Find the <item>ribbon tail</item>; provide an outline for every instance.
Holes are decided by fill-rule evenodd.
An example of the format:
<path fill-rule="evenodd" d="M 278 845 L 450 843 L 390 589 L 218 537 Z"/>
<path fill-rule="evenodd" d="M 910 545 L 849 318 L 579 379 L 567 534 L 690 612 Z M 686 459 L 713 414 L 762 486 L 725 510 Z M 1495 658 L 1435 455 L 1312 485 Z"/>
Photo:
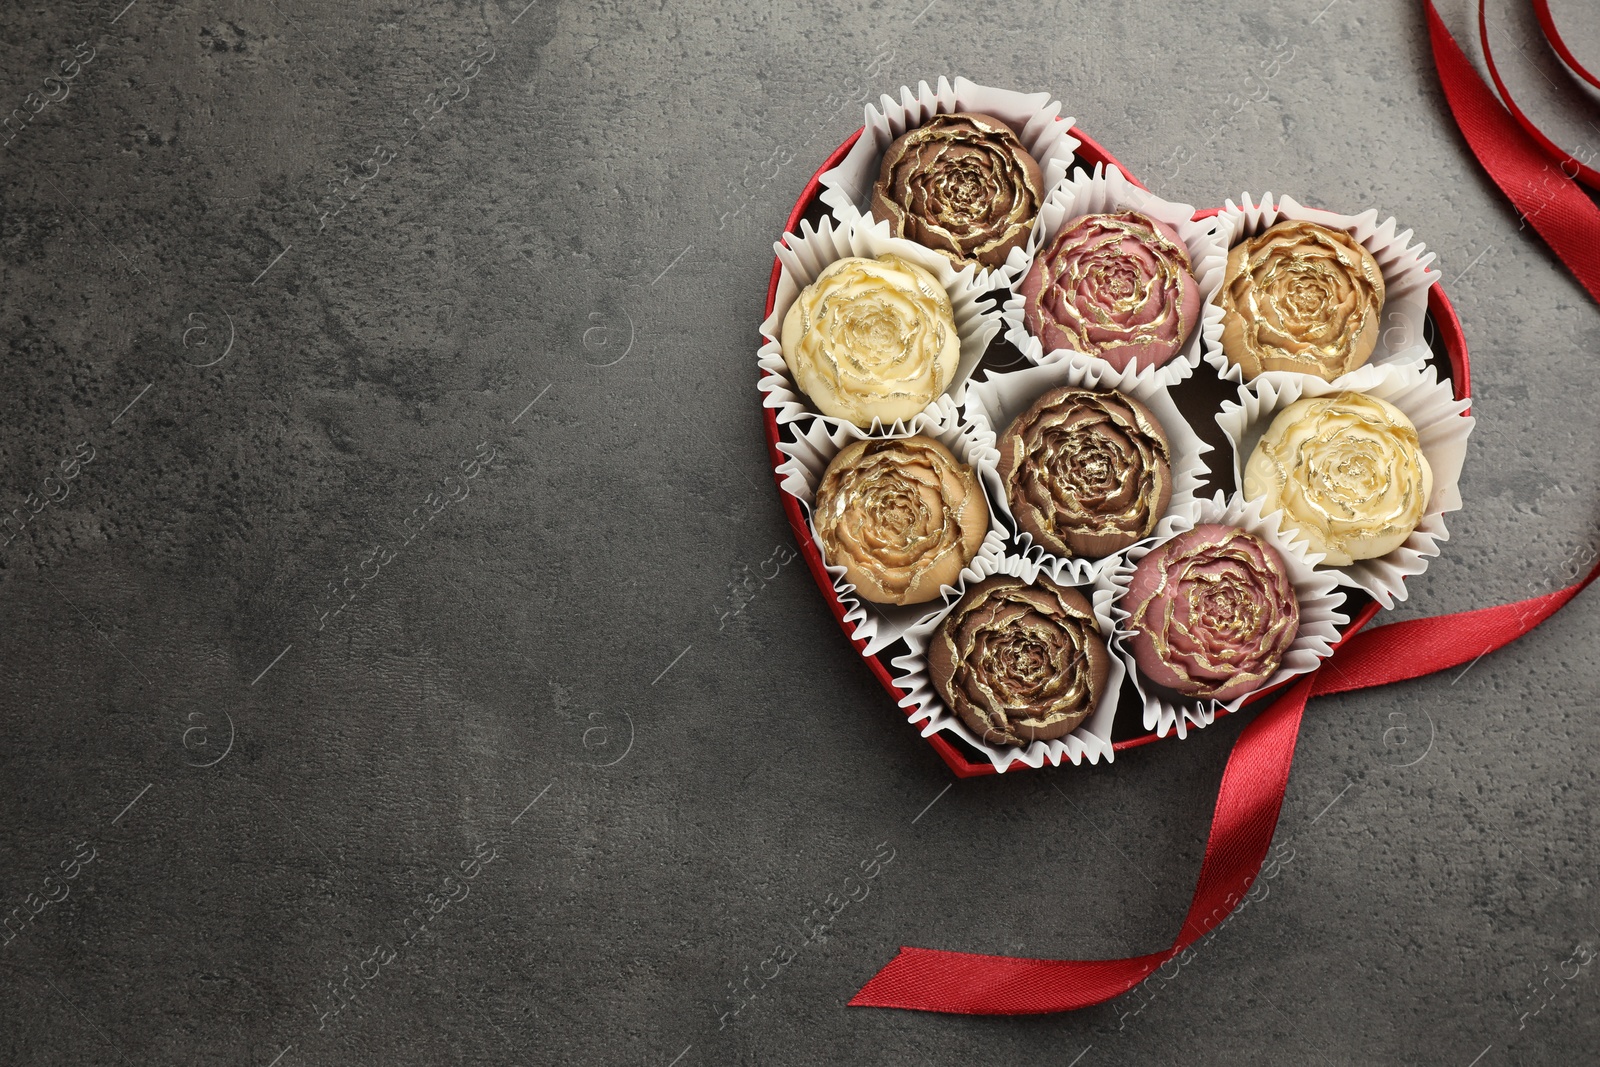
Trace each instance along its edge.
<path fill-rule="evenodd" d="M 1312 678 L 1305 678 L 1251 722 L 1237 740 L 1224 771 L 1206 851 L 1195 893 L 1180 935 L 1169 949 L 1143 956 L 1104 960 L 1042 960 L 905 947 L 857 992 L 850 1005 L 969 1014 L 1026 1014 L 1065 1011 L 1101 1003 L 1127 992 L 1227 917 L 1237 906 L 1257 876 L 1271 844 L 1286 787 L 1305 704 L 1312 693 Z"/>
<path fill-rule="evenodd" d="M 1064 1011 L 1105 1001 L 1131 989 L 1170 958 L 1175 950 L 1126 959 L 1085 961 L 1042 960 L 903 947 L 898 955 L 869 980 L 848 1004 L 858 1007 L 878 1007 L 966 1014 L 1025 1014 Z"/>
<path fill-rule="evenodd" d="M 1230 914 L 1256 879 L 1273 838 L 1286 790 L 1305 706 L 1314 692 L 1314 675 L 1303 678 L 1257 717 L 1241 733 L 1226 763 L 1200 874 L 1191 906 L 1173 951 L 1179 952 Z"/>
<path fill-rule="evenodd" d="M 1544 595 L 1492 607 L 1395 623 L 1358 633 L 1345 643 L 1315 676 L 1314 696 L 1339 693 L 1412 679 L 1471 662 L 1514 641 L 1533 630 L 1600 577 L 1600 564 L 1596 564 L 1581 581 Z"/>

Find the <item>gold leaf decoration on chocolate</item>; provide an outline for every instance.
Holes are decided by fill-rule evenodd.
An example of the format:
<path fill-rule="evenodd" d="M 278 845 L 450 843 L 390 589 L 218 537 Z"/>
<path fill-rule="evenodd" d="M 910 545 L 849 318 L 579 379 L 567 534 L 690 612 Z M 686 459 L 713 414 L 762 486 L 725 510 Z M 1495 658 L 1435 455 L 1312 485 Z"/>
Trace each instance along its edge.
<path fill-rule="evenodd" d="M 1432 491 L 1433 477 L 1413 424 L 1399 408 L 1379 398 L 1349 391 L 1330 396 L 1302 399 L 1279 412 L 1251 454 L 1244 472 L 1244 494 L 1263 501 L 1263 513 L 1283 509 L 1285 526 L 1307 540 L 1311 551 L 1325 554 L 1324 565 L 1345 567 L 1357 560 L 1383 556 L 1402 545 L 1423 519 Z"/>
<path fill-rule="evenodd" d="M 948 707 L 987 744 L 1020 745 L 1063 737 L 1079 726 L 1097 707 L 1108 678 L 1109 654 L 1087 599 L 1075 589 L 1059 587 L 1040 577 L 1032 586 L 1015 577 L 992 576 L 970 589 L 934 632 L 928 652 L 930 680 Z"/>
<path fill-rule="evenodd" d="M 889 220 L 892 232 L 946 255 L 959 265 L 972 260 L 986 267 L 1002 266 L 1011 250 L 1025 244 L 1043 198 L 1043 177 L 1039 166 L 1008 125 L 991 116 L 972 113 L 939 114 L 897 138 L 886 151 L 874 189 L 870 210 L 875 218 Z"/>
<path fill-rule="evenodd" d="M 960 342 L 949 297 L 940 281 L 923 267 L 890 253 L 875 258 L 847 257 L 828 266 L 813 283 L 805 287 L 786 313 L 781 334 L 781 352 L 799 387 L 821 412 L 869 429 L 876 417 L 885 425 L 915 416 L 944 391 L 954 376 L 960 359 Z"/>
<path fill-rule="evenodd" d="M 846 447 L 830 462 L 817 492 L 813 520 L 828 565 L 845 567 L 845 579 L 855 585 L 857 594 L 872 602 L 901 605 L 922 603 L 939 597 L 942 585 L 952 585 L 979 550 L 990 526 L 989 508 L 972 467 L 962 464 L 941 442 L 921 435 L 900 439 L 858 441 Z"/>
<path fill-rule="evenodd" d="M 1198 281 L 1192 276 L 1189 252 L 1172 227 L 1137 211 L 1085 215 L 1070 221 L 1038 255 L 1018 289 L 1024 299 L 1024 324 L 1029 333 L 1040 340 L 1045 352 L 1064 349 L 1102 358 L 1120 372 L 1133 365 L 1140 369 L 1162 365 L 1183 348 L 1201 313 Z"/>
<path fill-rule="evenodd" d="M 1220 299 L 1224 313 L 1223 354 L 1249 381 L 1264 371 L 1291 371 L 1316 375 L 1327 382 L 1366 363 L 1377 344 L 1386 289 L 1381 270 L 1372 255 L 1346 232 L 1299 220 L 1282 221 L 1231 248 Z"/>
<path fill-rule="evenodd" d="M 1012 423 L 999 440 L 999 475 L 1006 488 L 1008 504 L 1020 527 L 1047 550 L 1058 555 L 1099 559 L 1151 535 L 1170 504 L 1173 486 L 1169 447 L 1164 430 L 1144 405 L 1121 392 L 1062 387 L 1046 393 Z"/>
<path fill-rule="evenodd" d="M 1265 541 L 1241 529 L 1208 523 L 1178 535 L 1154 548 L 1137 563 L 1126 596 L 1132 652 L 1141 673 L 1153 682 L 1185 696 L 1227 701 L 1260 688 L 1277 670 L 1299 632 L 1299 607 L 1296 593 L 1280 555 Z"/>

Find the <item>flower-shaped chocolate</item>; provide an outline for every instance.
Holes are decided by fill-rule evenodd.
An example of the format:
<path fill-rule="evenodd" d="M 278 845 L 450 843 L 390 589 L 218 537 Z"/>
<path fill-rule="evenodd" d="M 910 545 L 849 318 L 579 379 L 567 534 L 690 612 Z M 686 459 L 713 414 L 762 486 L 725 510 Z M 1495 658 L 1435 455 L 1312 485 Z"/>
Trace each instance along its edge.
<path fill-rule="evenodd" d="M 1356 560 L 1383 556 L 1402 545 L 1423 519 L 1432 491 L 1432 473 L 1411 420 L 1395 406 L 1379 398 L 1353 392 L 1303 399 L 1279 411 L 1249 458 L 1244 473 L 1244 494 L 1263 501 L 1262 513 L 1283 509 L 1285 532 L 1297 531 L 1328 566 L 1348 566 Z"/>
<path fill-rule="evenodd" d="M 1120 392 L 1062 387 L 1046 393 L 1012 423 L 999 440 L 999 472 L 1011 511 L 1021 528 L 1046 549 L 1059 555 L 1097 559 L 1122 549 L 1152 534 L 1170 503 L 1173 489 L 1168 440 L 1162 427 L 1143 404 Z"/>
<path fill-rule="evenodd" d="M 1188 250 L 1171 227 L 1134 210 L 1085 216 L 1070 221 L 1038 255 L 1019 289 L 1025 300 L 1024 320 L 1027 330 L 1041 342 L 1046 353 L 1064 348 L 1104 359 L 1120 372 L 1132 364 L 1141 370 L 1168 362 L 1183 346 L 1199 318 L 1200 297 Z"/>
<path fill-rule="evenodd" d="M 799 295 L 784 317 L 781 340 L 782 355 L 800 388 L 823 414 L 844 419 L 866 429 L 878 418 L 885 425 L 915 416 L 944 391 L 954 376 L 960 357 L 960 342 L 949 297 L 939 280 L 924 268 L 890 253 L 874 259 L 850 257 L 833 262 Z"/>
<path fill-rule="evenodd" d="M 920 435 L 902 439 L 856 441 L 838 453 L 828 467 L 816 494 L 813 521 L 828 565 L 845 567 L 845 579 L 856 586 L 857 594 L 872 602 L 901 605 L 918 604 L 937 598 L 943 585 L 952 585 L 979 550 L 990 526 L 989 508 L 972 467 L 963 464 L 939 441 Z"/>
<path fill-rule="evenodd" d="M 1010 251 L 1025 244 L 1044 195 L 1042 170 L 1009 126 L 991 116 L 969 113 L 939 114 L 894 140 L 885 154 L 870 206 L 874 217 L 889 220 L 892 232 L 947 255 L 959 266 L 970 260 L 994 268 L 1004 263 Z"/>
<path fill-rule="evenodd" d="M 1017 578 L 997 574 L 970 588 L 933 634 L 928 654 L 930 680 L 948 707 L 986 743 L 1019 745 L 1066 736 L 1094 711 L 1106 686 L 1110 657 L 1087 599 L 1075 589 L 1059 587 L 1040 577 L 1032 586 Z"/>
<path fill-rule="evenodd" d="M 1249 381 L 1264 371 L 1291 371 L 1317 375 L 1327 382 L 1366 363 L 1378 342 L 1386 285 L 1376 260 L 1351 234 L 1305 221 L 1291 220 L 1277 223 L 1255 237 L 1247 238 L 1231 249 L 1219 301 L 1224 311 L 1223 354 Z"/>
<path fill-rule="evenodd" d="M 1137 563 L 1125 595 L 1132 652 L 1139 671 L 1148 680 L 1184 696 L 1227 701 L 1260 688 L 1277 670 L 1299 631 L 1299 608 L 1295 590 L 1277 550 L 1248 532 L 1223 525 L 1205 524 L 1176 536 L 1153 549 Z"/>

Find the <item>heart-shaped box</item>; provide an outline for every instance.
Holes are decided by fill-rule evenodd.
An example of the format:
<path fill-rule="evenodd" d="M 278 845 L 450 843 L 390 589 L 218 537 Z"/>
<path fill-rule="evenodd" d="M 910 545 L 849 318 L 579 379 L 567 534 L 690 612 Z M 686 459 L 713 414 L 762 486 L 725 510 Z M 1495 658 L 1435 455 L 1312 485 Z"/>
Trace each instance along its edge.
<path fill-rule="evenodd" d="M 787 458 L 778 447 L 783 434 L 774 407 L 762 407 L 773 477 L 780 481 L 779 496 L 798 547 L 821 594 L 847 638 L 892 699 L 900 706 L 909 694 L 894 683 L 893 648 L 867 654 L 867 640 L 852 637 L 854 624 L 845 620 L 850 609 L 840 600 L 833 577 L 829 575 L 800 500 L 781 488 L 781 475 L 775 473 Z M 1441 379 L 1448 379 L 1457 401 L 1470 398 L 1469 356 L 1460 323 L 1439 283 L 1429 287 L 1425 339 L 1432 353 L 1430 361 Z M 822 199 L 821 175 L 839 165 L 863 134 L 859 129 L 825 160 L 805 186 L 785 224 L 785 234 L 799 234 L 802 219 L 816 225 L 829 211 Z M 937 732 L 925 735 L 928 742 L 956 775 L 963 778 L 999 773 L 992 761 L 956 738 Z M 1154 730 L 1145 730 L 1139 716 L 1118 714 L 1112 745 L 1113 752 L 1123 752 L 1161 739 Z M 1110 153 L 1080 129 L 1073 127 L 1078 165 L 1090 170 L 1097 164 L 1118 168 L 1137 186 L 1144 188 Z M 1378 602 L 1358 590 L 1352 591 L 1343 609 L 1352 619 L 1342 632 L 1341 642 L 1370 622 L 1381 609 Z M 771 315 L 776 299 L 782 264 L 775 258 L 762 319 Z M 1232 396 L 1232 385 L 1219 383 L 1211 410 Z M 1240 710 L 1251 708 L 1270 698 L 1280 686 L 1257 693 Z M 1006 343 L 996 339 L 982 366 L 1017 366 L 1023 361 L 991 365 L 989 356 Z M 1207 218 L 1224 209 L 1214 208 L 1196 212 L 1195 219 Z M 1211 443 L 1225 453 L 1228 445 L 1219 438 Z"/>

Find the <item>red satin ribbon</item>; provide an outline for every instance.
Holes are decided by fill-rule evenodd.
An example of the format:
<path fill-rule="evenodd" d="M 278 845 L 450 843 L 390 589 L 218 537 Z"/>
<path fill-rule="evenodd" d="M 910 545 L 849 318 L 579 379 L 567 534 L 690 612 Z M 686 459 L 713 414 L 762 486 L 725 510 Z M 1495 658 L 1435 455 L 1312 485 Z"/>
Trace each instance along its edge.
<path fill-rule="evenodd" d="M 890 1007 L 969 1014 L 1020 1014 L 1065 1011 L 1099 1003 L 1127 992 L 1226 918 L 1251 887 L 1269 850 L 1285 793 L 1304 707 L 1311 697 L 1385 685 L 1469 663 L 1532 630 L 1600 576 L 1599 563 L 1581 582 L 1549 594 L 1501 606 L 1393 624 L 1355 634 L 1324 666 L 1295 685 L 1242 731 L 1225 768 L 1197 888 L 1180 934 L 1169 949 L 1143 956 L 1110 960 L 1036 960 L 907 947 L 871 979 L 849 1003 L 856 1006 Z"/>
<path fill-rule="evenodd" d="M 1487 173 L 1598 303 L 1600 300 L 1600 209 L 1562 170 L 1558 161 L 1552 158 L 1508 114 L 1477 73 L 1429 2 L 1426 6 L 1435 59 L 1448 104 L 1466 140 Z"/>
<path fill-rule="evenodd" d="M 1581 581 L 1553 593 L 1497 607 L 1396 623 L 1356 634 L 1315 672 L 1297 683 L 1242 731 L 1226 764 L 1197 887 L 1179 935 L 1168 949 L 1142 956 L 1108 960 L 1040 960 L 905 947 L 856 994 L 850 1004 L 969 1014 L 1020 1014 L 1062 1011 L 1098 1004 L 1127 992 L 1228 917 L 1255 880 L 1270 847 L 1287 785 L 1302 716 L 1308 699 L 1415 678 L 1470 662 L 1521 637 L 1548 618 L 1600 576 L 1600 563 Z M 1428 2 L 1426 6 L 1437 66 L 1452 111 L 1478 160 L 1596 299 L 1600 301 L 1600 213 L 1492 96 Z M 1547 194 L 1544 181 L 1552 170 L 1562 184 Z"/>
<path fill-rule="evenodd" d="M 1600 190 L 1600 173 L 1578 160 L 1545 134 L 1517 104 L 1501 76 L 1492 52 L 1486 16 L 1486 0 L 1478 0 L 1478 22 L 1480 42 L 1487 68 L 1505 106 L 1524 131 L 1548 153 L 1556 158 L 1563 173 L 1582 182 L 1593 189 Z M 1541 25 L 1547 36 L 1554 31 L 1554 22 L 1541 18 Z M 1561 42 L 1561 50 L 1566 48 L 1558 33 L 1550 42 L 1554 48 L 1557 41 Z M 1542 14 L 1548 17 L 1548 8 Z"/>

